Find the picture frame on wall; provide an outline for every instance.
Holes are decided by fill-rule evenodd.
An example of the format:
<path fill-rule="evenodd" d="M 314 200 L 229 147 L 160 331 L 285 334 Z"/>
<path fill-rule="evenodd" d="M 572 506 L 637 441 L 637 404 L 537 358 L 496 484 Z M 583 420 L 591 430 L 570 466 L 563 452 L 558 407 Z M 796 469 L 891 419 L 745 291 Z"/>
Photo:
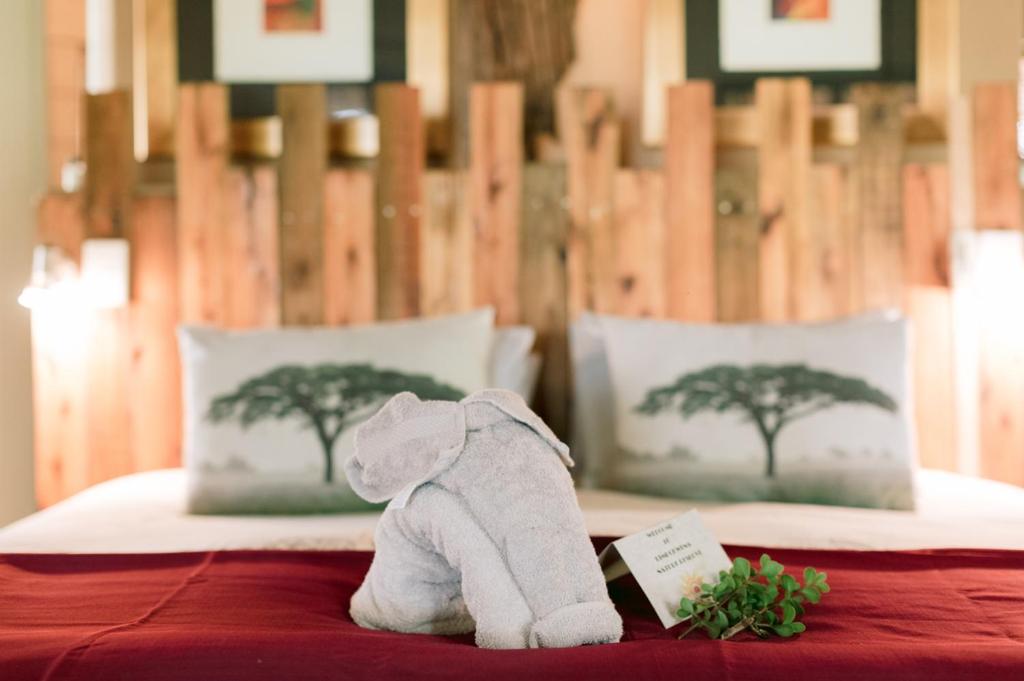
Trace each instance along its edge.
<path fill-rule="evenodd" d="M 305 82 L 358 83 L 374 81 L 374 0 L 213 0 L 213 50 L 214 76 L 218 81 L 230 83 Z"/>
<path fill-rule="evenodd" d="M 916 4 L 900 0 L 709 0 L 686 4 L 686 53 L 687 77 L 713 80 L 720 95 L 749 90 L 757 78 L 773 76 L 784 77 L 804 76 L 815 84 L 836 89 L 860 81 L 913 81 L 916 76 Z"/>

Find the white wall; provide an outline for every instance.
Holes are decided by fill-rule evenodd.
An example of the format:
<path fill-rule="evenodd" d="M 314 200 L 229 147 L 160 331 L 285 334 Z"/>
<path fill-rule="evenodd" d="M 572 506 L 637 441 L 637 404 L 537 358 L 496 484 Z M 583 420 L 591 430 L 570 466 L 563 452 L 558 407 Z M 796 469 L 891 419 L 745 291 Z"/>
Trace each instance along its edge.
<path fill-rule="evenodd" d="M 42 14 L 43 3 L 39 0 L 1 0 L 0 5 L 0 86 L 4 89 L 0 106 L 0 526 L 34 510 L 32 443 L 31 376 L 29 337 L 29 318 L 26 310 L 17 305 L 16 298 L 28 277 L 34 228 L 34 204 L 45 188 L 43 23 Z"/>

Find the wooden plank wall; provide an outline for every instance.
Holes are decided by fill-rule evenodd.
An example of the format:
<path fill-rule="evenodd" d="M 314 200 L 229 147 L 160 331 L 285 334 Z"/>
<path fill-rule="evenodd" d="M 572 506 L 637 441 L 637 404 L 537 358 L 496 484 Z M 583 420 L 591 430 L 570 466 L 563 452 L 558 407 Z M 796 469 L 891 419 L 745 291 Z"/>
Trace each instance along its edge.
<path fill-rule="evenodd" d="M 277 162 L 239 164 L 232 160 L 226 86 L 201 82 L 180 86 L 175 127 L 176 187 L 154 192 L 139 185 L 124 154 L 95 154 L 89 184 L 81 195 L 50 194 L 40 206 L 40 240 L 63 245 L 73 255 L 88 236 L 123 235 L 133 245 L 132 302 L 128 308 L 99 314 L 34 314 L 38 491 L 44 505 L 113 475 L 178 463 L 180 455 L 180 391 L 173 328 L 178 321 L 243 328 L 293 324 L 341 324 L 462 311 L 481 304 L 495 305 L 501 323 L 527 323 L 537 328 L 544 365 L 537 402 L 556 432 L 566 433 L 569 420 L 567 325 L 582 310 L 693 321 L 821 320 L 887 305 L 902 306 L 911 316 L 915 336 L 914 369 L 922 462 L 951 469 L 956 465 L 950 274 L 949 171 L 943 159 L 907 161 L 903 90 L 889 86 L 858 86 L 849 105 L 816 111 L 806 80 L 770 79 L 758 84 L 754 105 L 715 110 L 711 85 L 692 81 L 667 92 L 665 163 L 662 168 L 620 168 L 619 126 L 610 94 L 594 87 L 559 92 L 558 128 L 567 154 L 565 164 L 523 164 L 523 88 L 514 82 L 476 83 L 470 93 L 468 170 L 426 169 L 420 100 L 415 89 L 400 83 L 378 86 L 376 97 L 381 124 L 381 155 L 374 166 L 331 165 L 326 147 L 323 85 L 296 85 L 279 88 L 285 152 Z M 999 380 L 1005 356 L 992 349 L 984 370 L 985 400 L 1002 417 L 984 422 L 982 438 L 1000 457 L 984 471 L 1003 480 L 1024 478 L 1024 447 L 1018 452 L 1018 384 Z M 130 128 L 99 123 L 119 117 L 127 92 L 88 98 L 89 148 L 131 149 Z M 1006 227 L 1016 185 L 995 173 L 975 189 L 1002 197 L 999 226 Z M 829 121 L 825 150 L 814 145 L 819 120 Z M 1004 143 L 980 140 L 976 147 L 1005 157 Z M 1002 101 L 1007 92 L 980 91 L 978 97 Z M 979 128 L 976 137 L 997 135 Z"/>

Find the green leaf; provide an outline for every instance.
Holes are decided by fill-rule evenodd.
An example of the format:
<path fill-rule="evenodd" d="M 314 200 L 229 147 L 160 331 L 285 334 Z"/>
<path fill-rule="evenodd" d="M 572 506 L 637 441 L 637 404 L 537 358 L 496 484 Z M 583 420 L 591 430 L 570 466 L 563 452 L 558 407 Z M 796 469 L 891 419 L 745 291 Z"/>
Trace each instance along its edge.
<path fill-rule="evenodd" d="M 782 575 L 780 583 L 787 595 L 797 590 L 800 586 L 796 579 L 789 575 Z"/>
<path fill-rule="evenodd" d="M 815 582 L 817 574 L 816 570 L 812 567 L 806 567 L 803 572 L 804 579 L 805 583 L 809 584 L 813 584 Z"/>
<path fill-rule="evenodd" d="M 719 638 L 722 629 L 714 624 L 708 624 L 707 627 L 707 631 L 710 638 L 715 639 Z"/>
<path fill-rule="evenodd" d="M 761 555 L 759 561 L 761 568 L 763 568 L 768 565 L 772 561 L 769 555 L 766 553 Z"/>
<path fill-rule="evenodd" d="M 762 566 L 760 572 L 761 575 L 770 579 L 778 576 L 784 570 L 784 566 L 777 562 L 770 560 L 766 563 L 762 562 Z"/>
<path fill-rule="evenodd" d="M 734 558 L 733 569 L 734 573 L 739 577 L 744 580 L 749 578 L 751 574 L 751 566 L 750 561 L 742 557 Z"/>
<path fill-rule="evenodd" d="M 807 599 L 807 601 L 813 604 L 816 604 L 820 602 L 820 594 L 818 590 L 814 587 L 806 587 L 801 590 L 801 594 Z"/>
<path fill-rule="evenodd" d="M 777 634 L 782 637 L 787 638 L 793 635 L 794 630 L 791 624 L 780 624 L 772 627 L 773 631 Z"/>
<path fill-rule="evenodd" d="M 822 593 L 827 593 L 830 591 L 830 587 L 827 582 L 821 581 L 817 586 L 818 590 Z"/>
<path fill-rule="evenodd" d="M 679 609 L 676 616 L 683 617 L 688 617 L 693 615 L 694 611 L 694 604 L 689 598 L 682 598 L 679 605 Z"/>
<path fill-rule="evenodd" d="M 789 626 L 793 629 L 794 633 L 801 633 L 805 631 L 807 627 L 803 623 L 799 622 L 794 622 Z"/>
<path fill-rule="evenodd" d="M 796 616 L 796 611 L 793 605 L 787 602 L 782 603 L 783 624 L 787 625 L 791 624 L 794 620 Z"/>

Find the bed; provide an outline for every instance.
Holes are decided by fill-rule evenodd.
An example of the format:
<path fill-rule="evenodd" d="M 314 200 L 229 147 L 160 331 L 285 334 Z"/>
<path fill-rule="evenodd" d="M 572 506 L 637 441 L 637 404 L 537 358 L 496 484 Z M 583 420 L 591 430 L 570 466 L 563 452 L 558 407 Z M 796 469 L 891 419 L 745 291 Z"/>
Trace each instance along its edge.
<path fill-rule="evenodd" d="M 189 516 L 183 512 L 184 475 L 179 469 L 137 474 L 103 483 L 0 531 L 0 679 L 16 681 L 23 679 L 315 679 L 464 678 L 484 669 L 490 679 L 546 678 L 749 679 L 785 674 L 786 678 L 885 679 L 1015 678 L 1024 668 L 1024 489 L 930 470 L 918 472 L 918 511 L 899 512 L 787 504 L 700 504 L 592 490 L 580 491 L 580 501 L 596 547 L 695 506 L 731 554 L 755 558 L 765 548 L 793 570 L 810 564 L 829 572 L 834 591 L 807 617 L 808 633 L 794 640 L 717 642 L 694 636 L 681 642 L 661 627 L 630 577 L 611 583 L 610 593 L 625 621 L 626 635 L 618 645 L 556 650 L 490 651 L 475 648 L 471 637 L 404 635 L 358 629 L 347 616 L 347 602 L 369 565 L 376 514 L 287 517 Z"/>

